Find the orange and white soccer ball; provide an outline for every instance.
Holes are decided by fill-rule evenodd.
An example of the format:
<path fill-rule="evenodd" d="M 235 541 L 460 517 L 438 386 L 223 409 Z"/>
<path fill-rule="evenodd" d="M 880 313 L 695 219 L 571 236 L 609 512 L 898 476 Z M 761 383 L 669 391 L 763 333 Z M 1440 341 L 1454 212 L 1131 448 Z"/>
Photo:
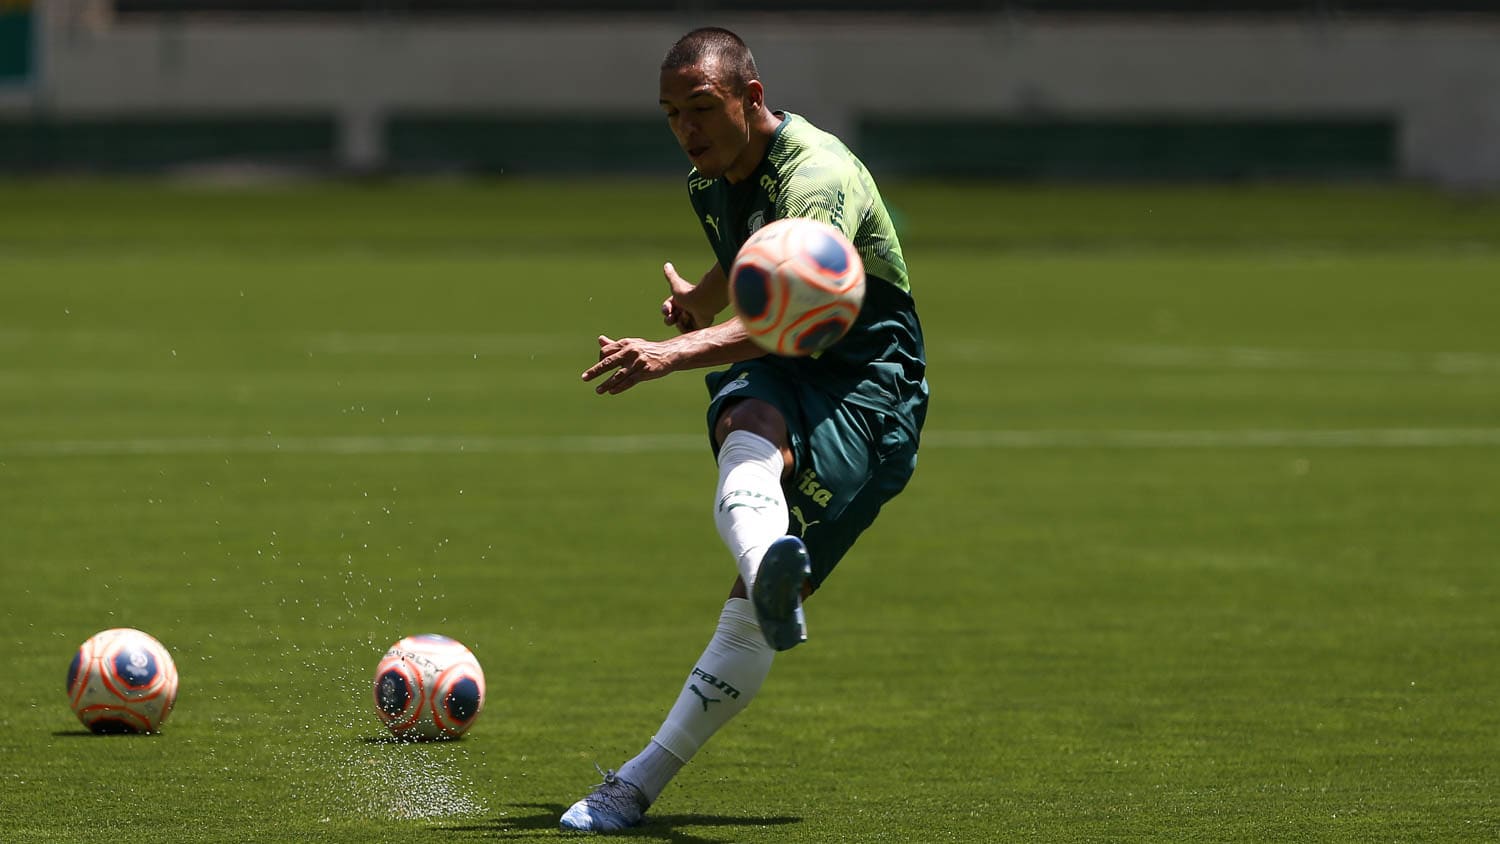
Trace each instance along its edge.
<path fill-rule="evenodd" d="M 67 689 L 71 708 L 83 724 L 96 733 L 138 733 L 157 732 L 172 710 L 178 689 L 178 675 L 171 655 L 159 641 L 142 631 L 130 628 L 113 628 L 96 634 L 83 643 L 73 657 L 67 676 Z"/>
<path fill-rule="evenodd" d="M 767 224 L 752 234 L 737 254 L 729 278 L 730 295 L 735 311 L 752 340 L 767 351 L 782 356 L 806 356 L 825 350 L 843 337 L 854 323 L 864 300 L 866 279 L 863 264 L 855 248 L 839 229 L 821 221 L 805 218 L 787 218 Z"/>
<path fill-rule="evenodd" d="M 378 664 L 374 680 L 374 697 L 377 713 L 393 734 L 402 739 L 451 739 L 461 737 L 476 720 L 484 705 L 485 681 L 481 666 L 469 649 L 455 639 L 435 634 L 422 634 L 403 638 L 390 647 Z"/>

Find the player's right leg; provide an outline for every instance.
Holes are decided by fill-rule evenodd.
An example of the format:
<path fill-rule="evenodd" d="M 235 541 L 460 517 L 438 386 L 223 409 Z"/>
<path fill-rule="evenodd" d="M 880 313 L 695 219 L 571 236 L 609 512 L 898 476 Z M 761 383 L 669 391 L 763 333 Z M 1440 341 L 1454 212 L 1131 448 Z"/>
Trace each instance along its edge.
<path fill-rule="evenodd" d="M 806 547 L 800 537 L 784 536 L 771 543 L 762 558 L 750 595 L 761 631 L 768 645 L 778 651 L 785 651 L 807 640 L 807 631 L 802 600 L 810 591 L 812 570 Z"/>
<path fill-rule="evenodd" d="M 724 543 L 736 561 L 741 580 L 746 587 L 766 642 L 777 650 L 786 650 L 806 640 L 806 628 L 801 602 L 812 572 L 805 548 L 797 538 L 786 536 L 790 518 L 782 484 L 791 474 L 794 461 L 785 415 L 772 403 L 756 398 L 744 398 L 723 405 L 713 428 L 718 447 L 719 475 L 715 498 L 715 522 Z"/>
<path fill-rule="evenodd" d="M 760 562 L 770 544 L 786 534 L 789 518 L 782 482 L 789 475 L 794 461 L 783 416 L 772 404 L 751 397 L 726 404 L 718 416 L 713 428 L 717 450 L 718 474 L 714 502 L 714 520 L 721 538 L 734 559 L 742 581 L 748 586 L 753 585 Z"/>

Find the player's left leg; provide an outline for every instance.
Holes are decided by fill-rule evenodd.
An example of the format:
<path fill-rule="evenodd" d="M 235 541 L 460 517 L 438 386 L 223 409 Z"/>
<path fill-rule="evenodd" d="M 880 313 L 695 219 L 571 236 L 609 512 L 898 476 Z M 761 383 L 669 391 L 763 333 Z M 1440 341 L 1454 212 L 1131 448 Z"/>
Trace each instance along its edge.
<path fill-rule="evenodd" d="M 724 604 L 714 635 L 692 668 L 671 710 L 647 746 L 616 773 L 610 772 L 595 790 L 572 806 L 561 818 L 561 828 L 591 831 L 613 831 L 637 825 L 671 779 L 721 727 L 746 708 L 769 674 L 775 652 L 766 643 L 750 602 L 743 597 L 730 597 Z"/>
<path fill-rule="evenodd" d="M 603 771 L 604 779 L 586 796 L 572 805 L 560 818 L 559 827 L 565 831 L 590 832 L 611 832 L 623 830 L 638 825 L 650 803 L 639 787 L 618 777 L 613 771 Z"/>
<path fill-rule="evenodd" d="M 741 575 L 722 610 L 715 633 L 691 671 L 664 722 L 645 748 L 566 812 L 559 821 L 563 830 L 614 831 L 636 826 L 670 780 L 722 726 L 747 706 L 769 674 L 773 653 L 742 584 L 753 580 L 769 545 L 786 533 L 788 518 L 781 484 L 794 462 L 785 418 L 777 407 L 748 395 L 713 405 L 713 437 L 720 472 L 715 494 L 715 521 Z"/>

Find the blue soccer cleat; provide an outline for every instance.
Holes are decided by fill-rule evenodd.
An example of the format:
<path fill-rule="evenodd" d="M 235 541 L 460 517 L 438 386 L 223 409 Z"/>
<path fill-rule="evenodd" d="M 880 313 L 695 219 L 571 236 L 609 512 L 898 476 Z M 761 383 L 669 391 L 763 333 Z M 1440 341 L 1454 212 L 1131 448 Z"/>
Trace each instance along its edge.
<path fill-rule="evenodd" d="M 592 792 L 572 805 L 560 818 L 559 826 L 562 831 L 592 832 L 611 832 L 623 830 L 640 824 L 649 802 L 637 786 L 616 776 L 615 771 L 602 771 L 605 780 L 596 786 Z"/>
<path fill-rule="evenodd" d="M 811 567 L 808 553 L 802 540 L 793 536 L 786 536 L 771 543 L 763 557 L 751 591 L 752 602 L 763 635 L 768 645 L 778 651 L 786 651 L 807 639 L 806 626 L 801 597 L 804 586 L 811 576 Z"/>

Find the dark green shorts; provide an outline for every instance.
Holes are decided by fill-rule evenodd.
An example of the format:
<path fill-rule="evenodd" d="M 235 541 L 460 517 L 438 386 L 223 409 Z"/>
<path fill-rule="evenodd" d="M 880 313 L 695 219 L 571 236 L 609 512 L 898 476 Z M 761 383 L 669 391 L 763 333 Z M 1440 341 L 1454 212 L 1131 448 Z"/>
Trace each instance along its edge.
<path fill-rule="evenodd" d="M 717 457 L 714 429 L 726 405 L 747 397 L 765 401 L 779 409 L 786 421 L 795 461 L 794 473 L 783 485 L 790 514 L 787 533 L 803 538 L 812 562 L 814 587 L 820 586 L 860 535 L 873 522 L 881 507 L 905 487 L 916 467 L 917 437 L 892 414 L 856 406 L 790 375 L 789 371 L 766 359 L 745 362 L 705 377 L 712 398 L 707 414 L 710 443 Z"/>

